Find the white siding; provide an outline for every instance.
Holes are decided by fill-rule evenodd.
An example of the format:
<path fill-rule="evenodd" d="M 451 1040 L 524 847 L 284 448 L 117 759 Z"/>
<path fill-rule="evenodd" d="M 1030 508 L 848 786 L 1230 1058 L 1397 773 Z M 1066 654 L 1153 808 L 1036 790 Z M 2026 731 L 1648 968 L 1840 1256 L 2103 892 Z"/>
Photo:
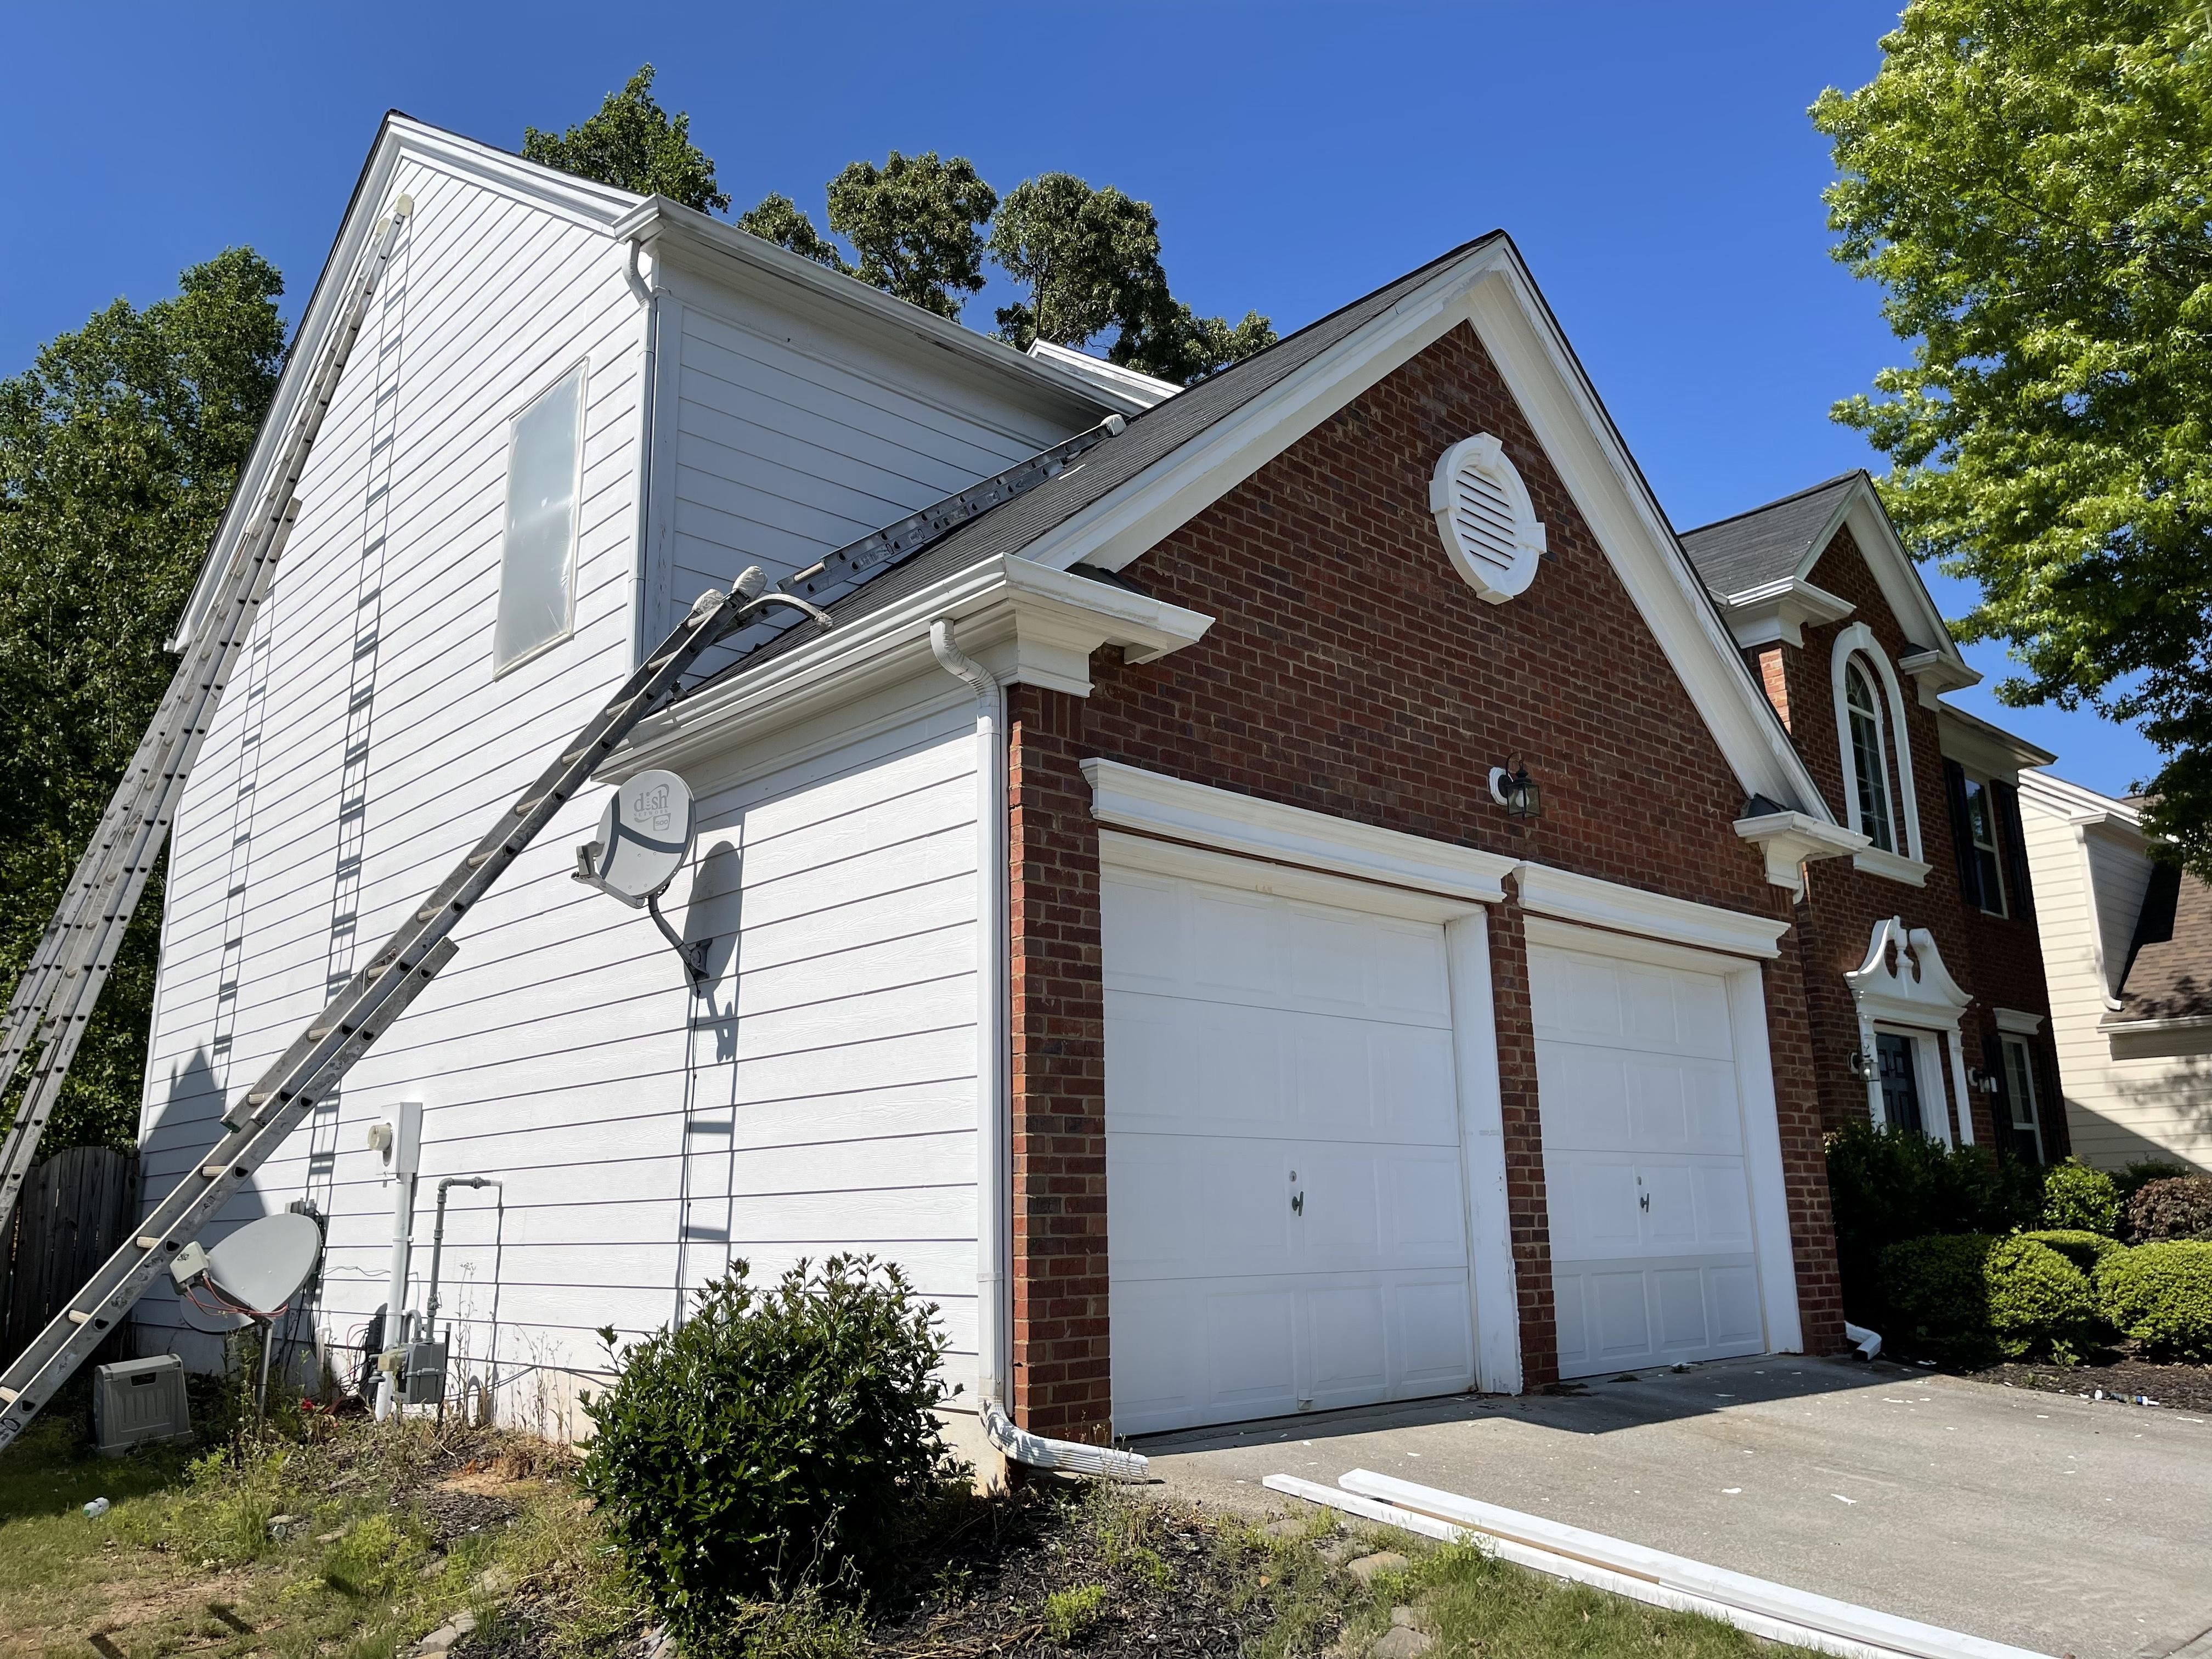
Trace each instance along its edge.
<path fill-rule="evenodd" d="M 326 1286 L 317 1322 L 333 1344 L 357 1341 L 385 1294 L 392 1192 L 364 1137 L 398 1103 L 426 1103 L 411 1304 L 419 1309 L 428 1270 L 431 1212 L 439 1177 L 483 1174 L 505 1182 L 501 1196 L 456 1189 L 446 1250 L 444 1308 L 472 1368 L 496 1347 L 508 1411 L 526 1413 L 550 1376 L 596 1367 L 603 1324 L 632 1334 L 664 1324 L 682 1291 L 748 1259 L 757 1276 L 843 1248 L 901 1262 L 943 1313 L 956 1377 L 975 1351 L 975 958 L 972 701 L 941 675 L 915 682 L 902 714 L 871 702 L 869 735 L 785 739 L 775 769 L 702 794 L 695 864 L 664 903 L 693 938 L 712 938 L 709 996 L 695 1002 L 677 961 L 644 916 L 568 879 L 574 845 L 589 836 L 605 793 L 588 790 L 518 863 L 457 933 L 459 956 L 348 1080 L 342 1099 L 301 1129 L 210 1237 L 312 1196 L 330 1217 Z M 226 1095 L 248 1086 L 349 970 L 458 859 L 630 668 L 643 311 L 623 279 L 624 248 L 601 235 L 472 180 L 410 163 L 396 186 L 415 196 L 386 301 L 348 371 L 301 492 L 306 506 L 177 821 L 143 1127 L 150 1200 L 197 1162 Z M 725 374 L 707 381 L 763 398 L 771 385 L 789 406 L 753 423 L 788 446 L 686 441 L 670 494 L 697 585 L 728 580 L 727 565 L 796 566 L 1060 435 L 1008 411 L 948 438 L 914 398 L 846 410 L 840 427 L 807 404 L 870 400 L 815 360 L 759 349 L 750 368 L 702 314 Z M 589 362 L 574 636 L 497 681 L 490 678 L 507 418 L 580 360 Z M 158 1291 L 141 1307 L 149 1347 L 175 1346 L 198 1364 L 214 1357 Z M 358 802 L 360 867 L 342 870 L 341 810 Z M 368 749 L 348 761 L 349 704 L 365 689 Z"/>
<path fill-rule="evenodd" d="M 2022 792 L 2022 824 L 2033 885 L 2059 1066 L 2074 1152 L 2084 1162 L 2112 1170 L 2146 1158 L 2179 1158 L 2212 1173 L 2212 1056 L 2115 1060 L 2099 1023 L 2106 1016 L 2107 975 L 2122 971 L 2149 871 L 2147 857 L 2094 828 L 2086 835 Z"/>

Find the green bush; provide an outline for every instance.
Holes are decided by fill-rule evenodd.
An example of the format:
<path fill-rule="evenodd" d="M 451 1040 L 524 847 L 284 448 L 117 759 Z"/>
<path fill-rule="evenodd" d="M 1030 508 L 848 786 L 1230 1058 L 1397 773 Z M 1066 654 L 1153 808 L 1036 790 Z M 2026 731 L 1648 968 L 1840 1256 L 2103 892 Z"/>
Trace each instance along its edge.
<path fill-rule="evenodd" d="M 2154 1180 L 2142 1187 L 2128 1200 L 2127 1224 L 2130 1241 L 2138 1244 L 2177 1240 L 2212 1241 L 2212 1177 L 2193 1175 Z"/>
<path fill-rule="evenodd" d="M 2124 1203 L 2152 1181 L 2192 1175 L 2197 1173 L 2189 1166 L 2174 1160 L 2153 1158 L 2130 1162 L 2113 1179 Z"/>
<path fill-rule="evenodd" d="M 2112 1176 L 2069 1158 L 2048 1167 L 2044 1176 L 2041 1221 L 2044 1228 L 2083 1231 L 2110 1236 L 2117 1233 L 2121 1198 Z"/>
<path fill-rule="evenodd" d="M 1880 1258 L 1880 1293 L 1894 1317 L 1891 1334 L 1899 1348 L 1972 1367 L 2003 1357 L 2046 1356 L 2069 1363 L 2094 1332 L 2096 1304 L 2088 1278 L 2055 1249 L 2023 1236 L 1999 1240 L 1985 1234 L 1953 1234 L 1911 1240 L 1886 1249 Z"/>
<path fill-rule="evenodd" d="M 2144 1244 L 2107 1257 L 2096 1278 L 2102 1315 L 2120 1332 L 2142 1344 L 2154 1356 L 2212 1362 L 2212 1242 L 2174 1241 Z"/>
<path fill-rule="evenodd" d="M 1952 1148 L 1911 1130 L 1893 1130 L 1856 1121 L 1826 1137 L 1827 1165 L 1845 1308 L 1851 1319 L 1880 1329 L 1891 1316 L 1881 1293 L 1880 1258 L 1888 1246 L 1934 1235 L 1970 1233 L 2002 1234 L 2037 1224 L 2041 1216 L 2042 1194 L 2039 1172 L 2017 1160 L 2000 1160 L 1983 1147 Z"/>
<path fill-rule="evenodd" d="M 689 1655 L 705 1656 L 728 1644 L 747 1603 L 827 1585 L 862 1585 L 899 1552 L 920 1506 L 960 1472 L 939 1440 L 931 1412 L 949 1396 L 937 1376 L 947 1342 L 897 1267 L 842 1255 L 791 1270 L 772 1291 L 752 1286 L 745 1263 L 702 1291 L 689 1320 L 623 1349 L 617 1382 L 585 1407 L 597 1430 L 582 1471 L 586 1489 L 607 1507 L 610 1534 L 645 1595 Z"/>
<path fill-rule="evenodd" d="M 2048 1229 L 2027 1231 L 2019 1236 L 2051 1249 L 2070 1261 L 2078 1269 L 2093 1279 L 2097 1267 L 2105 1256 L 2124 1249 L 2114 1237 L 2086 1230 Z"/>

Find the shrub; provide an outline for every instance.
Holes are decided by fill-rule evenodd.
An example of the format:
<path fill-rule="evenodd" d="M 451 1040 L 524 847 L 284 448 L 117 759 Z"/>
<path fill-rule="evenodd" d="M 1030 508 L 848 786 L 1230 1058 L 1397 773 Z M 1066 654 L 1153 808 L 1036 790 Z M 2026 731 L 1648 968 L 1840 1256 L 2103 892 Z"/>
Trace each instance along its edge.
<path fill-rule="evenodd" d="M 2101 1311 L 2112 1325 L 2157 1356 L 2212 1361 L 2212 1242 L 2172 1241 L 2141 1245 L 2107 1258 L 2096 1277 Z"/>
<path fill-rule="evenodd" d="M 1982 1147 L 1952 1148 L 1912 1131 L 1889 1129 L 1856 1121 L 1826 1138 L 1827 1165 L 1846 1310 L 1854 1320 L 1881 1328 L 1891 1315 L 1881 1301 L 1879 1264 L 1882 1252 L 1892 1245 L 1934 1235 L 1977 1232 L 2002 1234 L 2039 1223 L 2043 1196 L 2038 1171 L 2015 1160 L 1999 1160 Z"/>
<path fill-rule="evenodd" d="M 2194 1175 L 2153 1180 L 2140 1188 L 2128 1202 L 2127 1222 L 2130 1239 L 2137 1244 L 2176 1240 L 2212 1240 L 2212 1177 Z"/>
<path fill-rule="evenodd" d="M 754 1287 L 744 1263 L 701 1292 L 690 1319 L 622 1350 L 617 1383 L 584 1406 L 597 1431 L 581 1473 L 586 1489 L 607 1506 L 609 1533 L 648 1600 L 689 1654 L 707 1655 L 726 1643 L 747 1601 L 863 1582 L 899 1549 L 917 1504 L 960 1472 L 939 1440 L 930 1413 L 949 1396 L 936 1375 L 947 1346 L 929 1305 L 920 1301 L 897 1267 L 842 1255 L 791 1269 L 772 1291 Z"/>
<path fill-rule="evenodd" d="M 2019 1237 L 2051 1248 L 2071 1262 L 2078 1270 L 2093 1278 L 2098 1266 L 2105 1256 L 2124 1249 L 2114 1237 L 2092 1231 L 2081 1230 L 2051 1229 L 2025 1232 Z"/>
<path fill-rule="evenodd" d="M 2048 1357 L 2067 1364 L 2075 1362 L 2094 1333 L 2098 1307 L 2089 1276 L 2059 1251 L 2023 1235 L 1998 1241 L 1984 1261 L 1984 1275 L 1989 1288 L 1990 1328 L 1998 1347 L 2008 1358 Z"/>
<path fill-rule="evenodd" d="M 2197 1173 L 2189 1166 L 2174 1160 L 2154 1158 L 2133 1161 L 2125 1165 L 2114 1180 L 2124 1204 L 2144 1186 L 2155 1180 L 2187 1176 Z"/>
<path fill-rule="evenodd" d="M 2112 1176 L 2069 1158 L 2048 1167 L 2043 1179 L 2042 1225 L 2049 1229 L 2078 1231 L 2110 1236 L 2117 1232 L 2119 1212 L 2119 1195 Z"/>
<path fill-rule="evenodd" d="M 2069 1363 L 2094 1329 L 2096 1305 L 2088 1278 L 2058 1252 L 2024 1236 L 1998 1240 L 1985 1234 L 1954 1234 L 1920 1238 L 1890 1246 L 1880 1258 L 1881 1289 L 1884 1302 L 1897 1317 L 1893 1333 L 1899 1346 L 1960 1364 L 1980 1365 L 2000 1355 L 2014 1358 L 2042 1353 Z"/>

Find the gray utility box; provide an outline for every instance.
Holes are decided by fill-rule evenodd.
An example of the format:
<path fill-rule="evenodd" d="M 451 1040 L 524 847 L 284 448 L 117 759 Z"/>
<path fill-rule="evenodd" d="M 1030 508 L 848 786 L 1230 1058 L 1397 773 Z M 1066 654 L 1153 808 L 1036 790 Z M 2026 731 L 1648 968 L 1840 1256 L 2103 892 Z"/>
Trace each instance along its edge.
<path fill-rule="evenodd" d="M 97 1446 L 104 1455 L 118 1456 L 138 1444 L 189 1440 L 192 1436 L 182 1361 L 172 1354 L 97 1366 L 94 1372 L 94 1414 Z"/>
<path fill-rule="evenodd" d="M 445 1392 L 447 1360 L 447 1344 L 443 1340 L 416 1340 L 402 1347 L 398 1377 L 400 1403 L 413 1406 L 440 1405 Z"/>

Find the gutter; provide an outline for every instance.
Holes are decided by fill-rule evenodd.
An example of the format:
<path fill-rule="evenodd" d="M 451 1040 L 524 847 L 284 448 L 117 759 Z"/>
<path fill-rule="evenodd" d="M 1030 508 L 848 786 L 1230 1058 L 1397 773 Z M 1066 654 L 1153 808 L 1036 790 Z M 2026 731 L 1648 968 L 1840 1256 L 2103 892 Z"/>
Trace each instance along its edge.
<path fill-rule="evenodd" d="M 1013 1462 L 1039 1468 L 1133 1481 L 1147 1480 L 1147 1460 L 1134 1453 L 1041 1437 L 1018 1428 L 1008 1415 L 1010 1358 L 1011 1156 L 1010 949 L 1008 882 L 1010 805 L 1004 687 L 996 677 L 959 649 L 955 620 L 940 617 L 930 624 L 928 642 L 938 665 L 976 692 L 976 969 L 979 1420 L 989 1442 Z"/>

